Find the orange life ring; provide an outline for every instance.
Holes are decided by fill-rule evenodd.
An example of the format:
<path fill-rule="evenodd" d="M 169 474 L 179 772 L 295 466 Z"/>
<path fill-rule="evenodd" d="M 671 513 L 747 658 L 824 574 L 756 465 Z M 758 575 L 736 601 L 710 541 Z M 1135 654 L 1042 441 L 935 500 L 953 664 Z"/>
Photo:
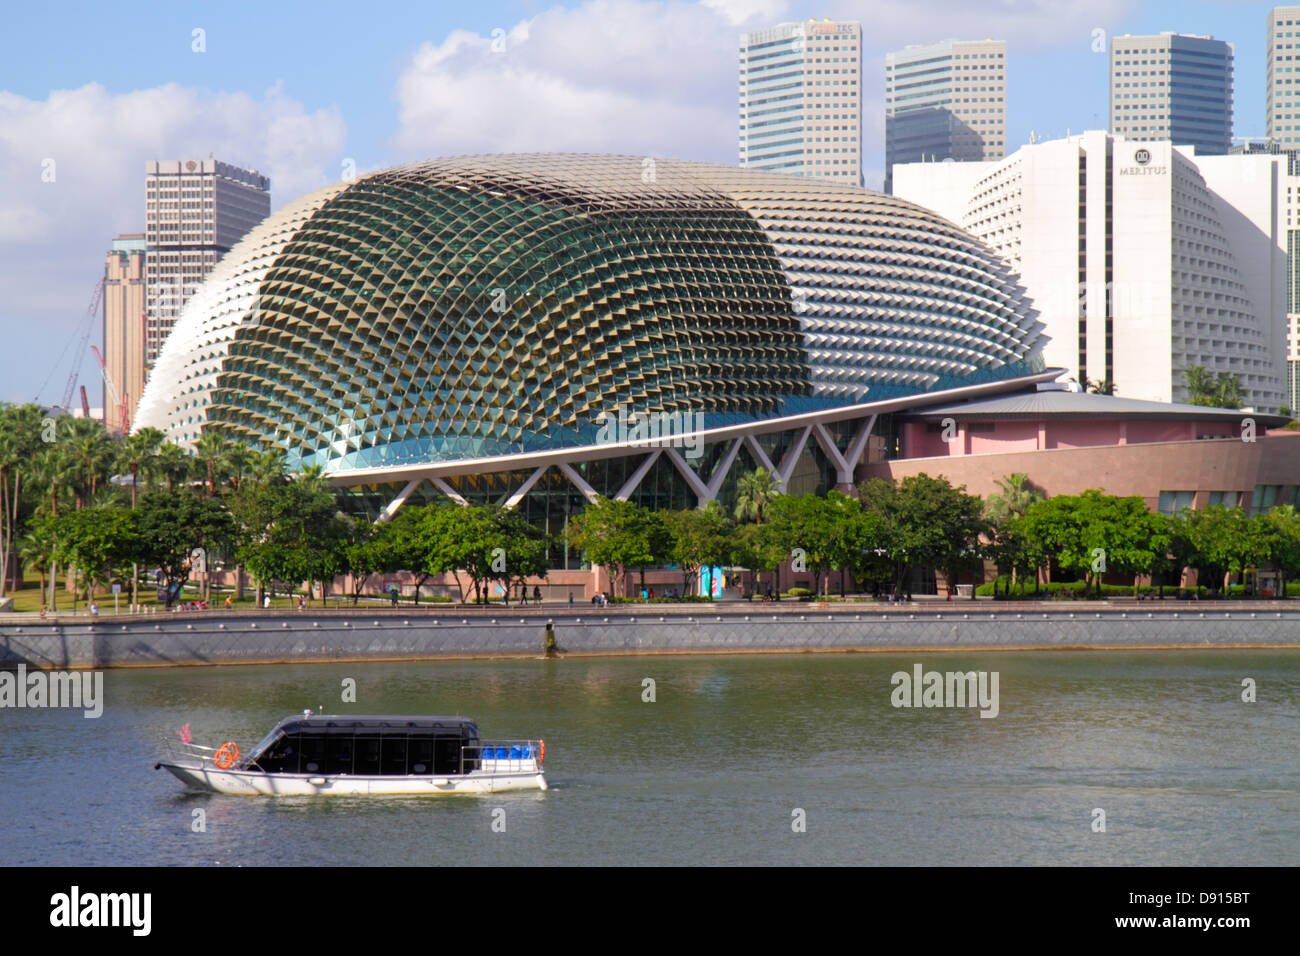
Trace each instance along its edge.
<path fill-rule="evenodd" d="M 539 764 L 544 763 L 545 751 L 545 744 L 544 739 L 539 741 L 540 745 L 539 760 Z"/>
<path fill-rule="evenodd" d="M 239 750 L 237 744 L 232 741 L 228 741 L 221 746 L 216 752 L 213 759 L 214 765 L 221 769 L 228 769 L 234 765 L 239 756 Z"/>

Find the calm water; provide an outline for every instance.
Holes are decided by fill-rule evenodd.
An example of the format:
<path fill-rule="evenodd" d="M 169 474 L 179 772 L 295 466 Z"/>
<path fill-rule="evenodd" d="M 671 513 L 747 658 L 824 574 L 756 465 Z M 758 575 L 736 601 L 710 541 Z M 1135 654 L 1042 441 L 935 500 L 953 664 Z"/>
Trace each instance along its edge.
<path fill-rule="evenodd" d="M 1236 653 L 905 655 L 817 655 L 202 668 L 105 673 L 105 714 L 96 721 L 68 711 L 0 710 L 0 864 L 368 865 L 485 864 L 1294 864 L 1300 859 L 1300 654 L 1242 650 Z M 153 771 L 160 738 L 190 722 L 196 742 L 252 744 L 282 716 L 321 705 L 335 713 L 462 713 L 476 718 L 484 737 L 545 737 L 550 792 L 443 798 L 258 798 L 187 794 L 166 771 Z M 894 709 L 889 675 L 919 662 L 936 670 L 997 670 L 1002 712 L 983 720 L 975 709 Z M 338 704 L 344 677 L 358 681 L 358 704 Z M 1258 681 L 1258 703 L 1240 702 L 1243 677 Z M 1107 833 L 1090 832 L 1093 807 L 1107 811 Z M 195 808 L 206 810 L 207 833 L 190 831 Z M 656 702 L 641 702 L 644 677 L 656 679 Z M 791 832 L 793 809 L 806 811 L 807 832 Z M 506 833 L 491 828 L 495 808 L 505 808 Z"/>

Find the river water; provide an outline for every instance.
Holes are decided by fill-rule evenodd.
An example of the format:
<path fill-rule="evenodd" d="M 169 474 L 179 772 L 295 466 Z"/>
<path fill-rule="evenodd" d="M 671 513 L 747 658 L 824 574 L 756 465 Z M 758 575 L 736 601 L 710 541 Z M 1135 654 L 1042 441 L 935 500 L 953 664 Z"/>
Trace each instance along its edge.
<path fill-rule="evenodd" d="M 68 710 L 0 709 L 0 862 L 7 865 L 848 864 L 937 865 L 1063 864 L 1222 865 L 1293 864 L 1300 859 L 1300 653 L 1268 651 L 1170 653 L 823 654 L 189 668 L 105 672 L 105 712 L 96 720 Z M 306 708 L 338 713 L 436 713 L 474 716 L 484 738 L 546 738 L 549 791 L 436 798 L 259 798 L 188 794 L 170 774 L 152 769 L 164 738 L 189 723 L 196 742 L 253 744 L 281 718 Z M 998 672 L 999 713 L 988 719 L 972 708 L 892 707 L 892 673 L 925 670 Z M 357 704 L 339 702 L 344 678 L 356 680 Z M 1257 702 L 1241 701 L 1244 678 L 1256 681 Z M 207 830 L 192 829 L 200 808 Z"/>

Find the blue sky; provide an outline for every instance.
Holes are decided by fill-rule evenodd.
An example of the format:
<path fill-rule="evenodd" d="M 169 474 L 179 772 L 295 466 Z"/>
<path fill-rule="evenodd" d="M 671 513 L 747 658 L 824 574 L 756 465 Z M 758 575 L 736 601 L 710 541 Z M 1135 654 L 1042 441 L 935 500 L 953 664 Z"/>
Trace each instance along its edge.
<path fill-rule="evenodd" d="M 864 27 L 864 163 L 869 187 L 882 179 L 883 54 L 910 43 L 986 36 L 1008 40 L 1008 142 L 1013 149 L 1035 131 L 1043 139 L 1107 125 L 1107 55 L 1092 51 L 1094 34 L 1153 33 L 1163 30 L 1210 35 L 1235 43 L 1236 136 L 1263 136 L 1265 16 L 1271 4 L 1205 0 L 1142 3 L 1137 0 L 909 0 L 902 2 L 767 0 L 483 0 L 476 2 L 156 4 L 61 3 L 16 5 L 7 10 L 0 50 L 0 401 L 58 400 L 73 360 L 55 361 L 77 331 L 112 236 L 143 228 L 143 164 L 147 159 L 208 156 L 258 168 L 272 177 L 272 208 L 339 178 L 347 160 L 362 171 L 429 156 L 473 152 L 575 149 L 736 162 L 736 41 L 740 31 L 812 16 L 862 20 Z M 80 378 L 98 405 L 98 373 L 86 354 Z M 55 159 L 56 181 L 41 181 L 46 159 Z"/>

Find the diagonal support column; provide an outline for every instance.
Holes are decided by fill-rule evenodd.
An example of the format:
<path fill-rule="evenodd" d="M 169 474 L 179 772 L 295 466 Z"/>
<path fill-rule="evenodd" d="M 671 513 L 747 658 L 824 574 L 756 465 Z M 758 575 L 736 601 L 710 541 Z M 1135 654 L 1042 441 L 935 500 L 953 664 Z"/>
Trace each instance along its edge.
<path fill-rule="evenodd" d="M 615 496 L 615 500 L 627 500 L 631 494 L 639 485 L 661 454 L 662 449 L 656 449 L 644 459 L 627 481 Z"/>
<path fill-rule="evenodd" d="M 777 475 L 782 487 L 786 486 L 812 432 L 812 426 L 806 426 L 801 431 L 793 446 L 786 453 L 777 471 Z"/>
<path fill-rule="evenodd" d="M 708 484 L 709 496 L 708 500 L 712 501 L 716 498 L 737 456 L 740 449 L 744 443 L 743 438 L 736 438 L 728 451 L 716 469 Z M 708 502 L 700 502 L 701 506 Z"/>
<path fill-rule="evenodd" d="M 507 500 L 504 505 L 505 510 L 510 510 L 514 508 L 531 489 L 544 473 L 548 466 L 540 466 L 535 470 Z"/>
<path fill-rule="evenodd" d="M 569 479 L 585 498 L 590 502 L 595 502 L 598 495 L 592 486 L 583 479 L 581 475 L 567 462 L 561 462 L 556 465 Z"/>
<path fill-rule="evenodd" d="M 421 483 L 424 479 L 414 479 L 409 481 L 399 494 L 392 500 L 376 520 L 375 525 L 384 523 L 392 519 L 397 512 Z"/>
<path fill-rule="evenodd" d="M 701 503 L 707 501 L 708 487 L 695 471 L 685 462 L 674 448 L 664 450 L 670 461 L 682 475 Z"/>
<path fill-rule="evenodd" d="M 873 415 L 860 426 L 851 439 L 847 454 L 841 452 L 835 443 L 834 438 L 826 427 L 819 423 L 813 426 L 815 435 L 819 445 L 827 456 L 834 463 L 837 473 L 837 481 L 842 484 L 852 484 L 854 468 L 864 449 L 877 416 Z"/>
<path fill-rule="evenodd" d="M 468 506 L 468 501 L 457 492 L 444 479 L 435 477 L 431 479 L 431 483 L 462 507 Z"/>

